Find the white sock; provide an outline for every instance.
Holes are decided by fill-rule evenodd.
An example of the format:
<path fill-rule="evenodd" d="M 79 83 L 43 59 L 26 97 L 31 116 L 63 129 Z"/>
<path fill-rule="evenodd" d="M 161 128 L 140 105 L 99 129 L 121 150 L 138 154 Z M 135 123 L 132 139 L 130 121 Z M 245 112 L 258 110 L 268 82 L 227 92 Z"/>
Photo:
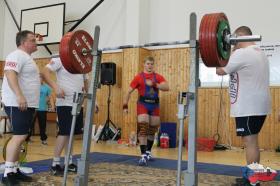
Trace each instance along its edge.
<path fill-rule="evenodd" d="M 14 172 L 14 168 L 15 164 L 14 162 L 7 162 L 6 160 L 5 165 L 4 177 L 7 177 L 7 174 L 13 172 Z"/>
<path fill-rule="evenodd" d="M 54 157 L 53 159 L 52 166 L 60 165 L 60 157 Z"/>
<path fill-rule="evenodd" d="M 14 171 L 16 174 L 17 170 L 18 168 L 19 170 L 19 164 L 17 160 L 14 164 Z"/>
<path fill-rule="evenodd" d="M 72 155 L 70 155 L 69 160 L 69 164 L 68 165 L 73 163 L 73 159 Z M 66 157 L 65 155 L 64 164 L 66 164 Z"/>

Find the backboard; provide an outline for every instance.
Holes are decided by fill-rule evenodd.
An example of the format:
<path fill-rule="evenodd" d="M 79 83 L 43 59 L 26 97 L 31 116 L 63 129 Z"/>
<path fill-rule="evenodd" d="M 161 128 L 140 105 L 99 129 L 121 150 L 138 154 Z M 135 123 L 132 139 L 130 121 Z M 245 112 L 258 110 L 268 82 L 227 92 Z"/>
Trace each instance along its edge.
<path fill-rule="evenodd" d="M 28 30 L 33 31 L 35 34 L 39 34 L 43 38 L 37 41 L 38 46 L 39 45 L 52 44 L 58 44 L 64 34 L 65 9 L 65 3 L 59 3 L 61 4 L 56 4 L 26 9 L 21 10 L 20 29 L 21 30 Z"/>

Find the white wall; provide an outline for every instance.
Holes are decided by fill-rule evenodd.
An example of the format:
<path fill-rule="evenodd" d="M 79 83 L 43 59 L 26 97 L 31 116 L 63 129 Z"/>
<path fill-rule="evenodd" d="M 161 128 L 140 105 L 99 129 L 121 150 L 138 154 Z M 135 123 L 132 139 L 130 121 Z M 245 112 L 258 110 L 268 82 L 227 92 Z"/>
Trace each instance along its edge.
<path fill-rule="evenodd" d="M 235 0 L 234 1 L 216 0 L 106 0 L 77 28 L 86 30 L 93 35 L 93 29 L 96 24 L 101 25 L 100 47 L 110 47 L 127 44 L 142 44 L 150 42 L 163 41 L 188 40 L 189 36 L 189 15 L 192 11 L 197 13 L 199 23 L 201 18 L 205 13 L 216 12 L 224 12 L 228 17 L 232 30 L 241 25 L 249 25 L 255 34 L 262 34 L 264 42 L 280 42 L 280 24 L 277 22 L 280 17 L 280 1 L 275 1 Z M 84 1 L 70 0 L 65 1 L 59 0 L 24 0 L 9 0 L 10 7 L 19 23 L 20 17 L 21 9 L 66 2 L 66 20 L 70 20 L 77 19 L 83 16 L 98 0 L 82 0 Z M 1 17 L 0 24 L 4 26 L 0 31 L 0 47 L 0 59 L 4 59 L 7 54 L 16 48 L 14 38 L 17 31 L 16 27 L 7 9 L 3 10 L 4 3 L 1 0 L 0 7 Z M 34 57 L 44 57 L 49 56 L 45 49 L 41 47 Z M 57 46 L 50 46 L 51 50 L 57 50 Z M 2 13 L 4 12 L 4 23 L 2 22 L 3 18 Z"/>
<path fill-rule="evenodd" d="M 192 12 L 196 12 L 198 19 L 198 24 L 205 13 L 223 12 L 228 16 L 232 31 L 239 26 L 244 25 L 251 27 L 253 33 L 263 35 L 263 42 L 271 42 L 280 41 L 280 24 L 278 23 L 280 18 L 280 13 L 279 9 L 280 5 L 280 1 L 270 0 L 272 1 L 240 0 L 151 0 L 150 9 L 150 36 L 149 41 L 164 41 L 185 40 L 189 38 L 189 14 Z"/>

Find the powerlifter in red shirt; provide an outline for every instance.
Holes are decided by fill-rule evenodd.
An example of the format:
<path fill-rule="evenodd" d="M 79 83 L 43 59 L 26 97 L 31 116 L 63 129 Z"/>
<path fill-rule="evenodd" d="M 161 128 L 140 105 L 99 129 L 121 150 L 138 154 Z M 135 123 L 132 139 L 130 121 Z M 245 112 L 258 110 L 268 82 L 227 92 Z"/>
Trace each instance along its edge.
<path fill-rule="evenodd" d="M 154 142 L 154 135 L 157 131 L 160 123 L 159 104 L 159 90 L 168 91 L 169 87 L 167 82 L 162 75 L 158 74 L 154 72 L 154 57 L 146 57 L 144 61 L 144 71 L 135 76 L 131 83 L 127 93 L 124 98 L 123 107 L 124 112 L 128 114 L 128 104 L 131 93 L 137 88 L 139 97 L 137 103 L 137 133 L 140 145 L 141 157 L 139 161 L 139 165 L 142 166 L 147 165 L 147 160 L 152 160 L 151 150 Z"/>

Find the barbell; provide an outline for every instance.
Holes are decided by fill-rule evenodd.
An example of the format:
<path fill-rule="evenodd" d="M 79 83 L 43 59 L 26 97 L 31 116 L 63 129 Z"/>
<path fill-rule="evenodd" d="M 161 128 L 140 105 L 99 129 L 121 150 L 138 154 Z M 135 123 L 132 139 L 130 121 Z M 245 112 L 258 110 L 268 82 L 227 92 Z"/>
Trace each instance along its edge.
<path fill-rule="evenodd" d="M 247 36 L 241 36 L 231 35 L 229 21 L 224 13 L 214 13 L 212 14 L 205 14 L 202 19 L 200 24 L 199 33 L 199 49 L 201 56 L 202 60 L 207 67 L 221 67 L 225 66 L 228 62 L 230 56 L 231 50 L 231 45 L 235 45 L 238 42 L 257 41 L 261 41 L 261 36 L 257 35 Z"/>
<path fill-rule="evenodd" d="M 213 13 L 211 14 L 205 14 L 202 19 L 200 24 L 199 33 L 199 49 L 201 56 L 202 60 L 207 67 L 221 67 L 225 66 L 228 62 L 230 56 L 231 50 L 231 46 L 238 42 L 255 41 L 261 41 L 261 35 L 245 36 L 240 36 L 232 35 L 230 30 L 230 26 L 227 18 L 224 13 Z M 65 69 L 74 74 L 83 74 L 88 73 L 92 70 L 92 66 L 93 60 L 92 51 L 93 39 L 90 34 L 83 30 L 78 30 L 74 32 L 69 32 L 65 34 L 62 38 L 60 42 L 59 51 L 59 56 Z M 151 43 L 143 45 L 127 45 L 110 48 L 105 48 L 101 50 L 112 50 L 130 48 L 138 48 L 155 46 L 166 45 L 189 44 L 189 41 L 177 41 L 173 42 L 167 42 Z"/>

